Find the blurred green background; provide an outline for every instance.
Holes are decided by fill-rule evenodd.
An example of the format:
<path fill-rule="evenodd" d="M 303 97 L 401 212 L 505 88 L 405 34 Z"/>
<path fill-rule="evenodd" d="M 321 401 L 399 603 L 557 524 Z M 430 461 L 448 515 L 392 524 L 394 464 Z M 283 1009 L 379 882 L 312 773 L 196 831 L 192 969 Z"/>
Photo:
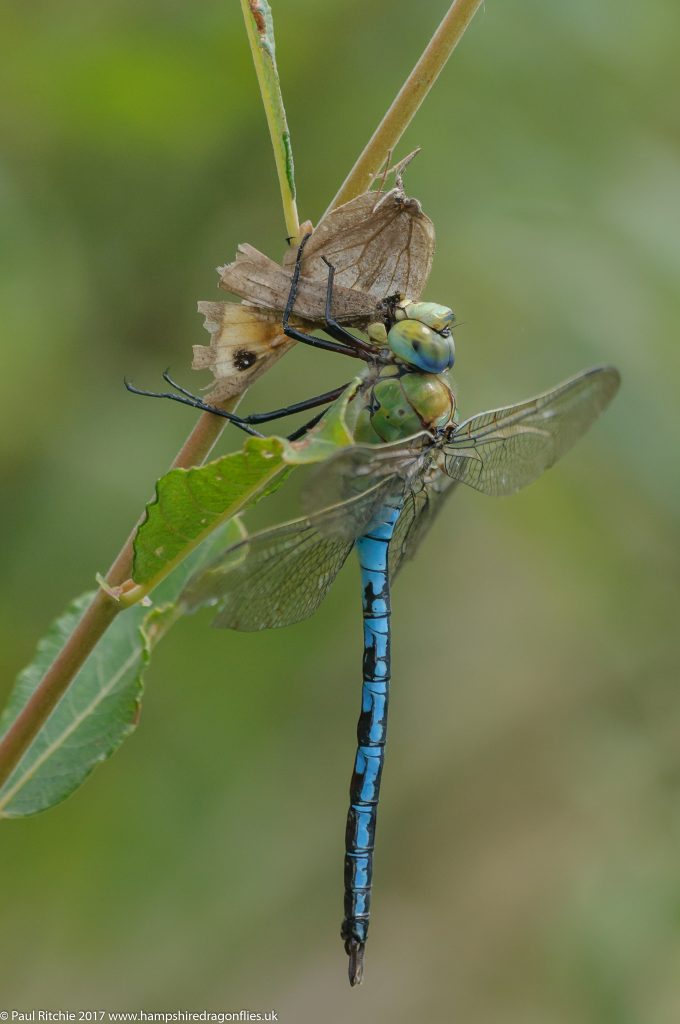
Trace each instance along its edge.
<path fill-rule="evenodd" d="M 283 1022 L 462 1020 L 470 1024 L 677 1024 L 680 1013 L 680 694 L 678 683 L 678 380 L 680 141 L 677 118 L 679 6 L 670 0 L 627 6 L 611 0 L 506 0 L 481 10 L 400 149 L 424 147 L 406 180 L 438 227 L 438 250 L 427 296 L 456 308 L 459 404 L 464 414 L 529 396 L 590 363 L 612 361 L 621 368 L 625 385 L 610 412 L 558 469 L 518 497 L 498 502 L 460 491 L 395 589 L 394 691 L 365 985 L 350 992 L 340 940 L 343 832 L 360 688 L 360 618 L 356 568 L 348 566 L 315 620 L 279 632 L 246 636 L 209 630 L 207 615 L 182 623 L 155 655 L 140 730 L 70 801 L 40 817 L 2 824 L 0 1006 L 24 1008 L 277 1010 Z M 0 586 L 0 654 L 3 695 L 51 619 L 111 561 L 159 473 L 167 466 L 195 420 L 190 410 L 129 397 L 121 377 L 154 387 L 166 365 L 193 387 L 205 383 L 189 371 L 190 344 L 206 342 L 195 300 L 218 297 L 214 269 L 245 240 L 278 257 L 285 234 L 264 123 L 237 0 L 38 1 L 2 6 L 0 219 L 3 368 L 0 378 L 3 568 Z M 288 0 L 275 8 L 279 61 L 295 150 L 300 214 L 317 220 L 444 11 L 446 0 Z M 243 408 L 270 408 L 337 384 L 348 371 L 339 358 L 297 349 L 251 392 Z"/>

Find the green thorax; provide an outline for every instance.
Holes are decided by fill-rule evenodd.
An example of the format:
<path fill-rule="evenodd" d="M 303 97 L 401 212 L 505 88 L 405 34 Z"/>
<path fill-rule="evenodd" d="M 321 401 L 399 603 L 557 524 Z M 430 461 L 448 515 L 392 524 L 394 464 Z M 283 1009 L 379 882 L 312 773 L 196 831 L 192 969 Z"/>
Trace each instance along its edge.
<path fill-rule="evenodd" d="M 386 356 L 380 368 L 374 367 L 367 371 L 364 383 L 350 404 L 348 411 L 355 437 L 358 443 L 376 443 L 398 441 L 425 430 L 435 430 L 444 426 L 452 420 L 455 412 L 455 400 L 446 374 L 454 363 L 454 346 L 451 331 L 454 315 L 449 308 L 434 303 L 416 302 L 404 299 L 395 306 L 393 314 L 382 323 L 373 324 L 368 329 L 369 336 Z"/>
<path fill-rule="evenodd" d="M 349 404 L 347 418 L 357 443 L 380 443 L 397 441 L 411 436 L 424 430 L 434 430 L 444 426 L 452 420 L 455 412 L 455 399 L 446 375 L 411 372 L 397 366 L 388 365 L 369 375 Z"/>

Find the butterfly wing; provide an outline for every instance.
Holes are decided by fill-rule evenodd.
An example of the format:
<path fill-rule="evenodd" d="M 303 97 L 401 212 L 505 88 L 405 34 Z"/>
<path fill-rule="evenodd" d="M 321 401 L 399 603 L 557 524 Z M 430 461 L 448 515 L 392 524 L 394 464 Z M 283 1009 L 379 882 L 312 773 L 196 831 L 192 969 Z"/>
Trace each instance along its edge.
<path fill-rule="evenodd" d="M 322 219 L 306 244 L 294 312 L 296 317 L 319 326 L 324 324 L 328 269 L 321 257 L 328 259 L 336 269 L 332 311 L 335 319 L 342 323 L 361 328 L 379 317 L 383 300 L 396 293 L 417 299 L 424 289 L 431 268 L 435 242 L 434 227 L 417 200 L 406 196 L 401 188 L 395 188 L 386 194 L 367 192 L 334 210 Z M 221 288 L 237 295 L 251 305 L 280 313 L 286 306 L 296 254 L 295 248 L 288 250 L 282 267 L 249 244 L 241 244 L 233 262 L 219 269 Z"/>
<path fill-rule="evenodd" d="M 306 246 L 303 262 L 303 274 L 326 284 L 328 270 L 321 257 L 326 257 L 336 270 L 335 281 L 338 286 L 372 295 L 379 301 L 395 294 L 401 294 L 413 299 L 420 297 L 430 273 L 435 245 L 434 224 L 424 213 L 418 200 L 406 196 L 399 186 L 384 195 L 374 192 L 367 192 L 333 210 L 321 220 Z M 334 300 L 334 313 L 336 304 L 341 309 L 341 303 Z"/>
<path fill-rule="evenodd" d="M 204 325 L 211 335 L 209 346 L 194 345 L 193 369 L 209 369 L 215 378 L 214 385 L 206 399 L 212 403 L 221 402 L 241 394 L 248 387 L 281 355 L 295 343 L 283 335 L 278 317 L 237 303 L 203 301 L 198 303 L 198 310 L 205 316 Z"/>
<path fill-rule="evenodd" d="M 292 265 L 282 267 L 249 244 L 240 244 L 235 259 L 232 263 L 218 269 L 220 276 L 219 288 L 237 295 L 250 305 L 270 311 L 280 317 L 286 305 L 291 285 Z M 376 318 L 378 303 L 373 295 L 338 284 L 334 289 L 333 311 L 338 320 L 362 326 Z M 322 326 L 324 319 L 328 270 L 324 267 L 326 274 L 322 277 L 301 276 L 294 309 L 295 317 Z"/>

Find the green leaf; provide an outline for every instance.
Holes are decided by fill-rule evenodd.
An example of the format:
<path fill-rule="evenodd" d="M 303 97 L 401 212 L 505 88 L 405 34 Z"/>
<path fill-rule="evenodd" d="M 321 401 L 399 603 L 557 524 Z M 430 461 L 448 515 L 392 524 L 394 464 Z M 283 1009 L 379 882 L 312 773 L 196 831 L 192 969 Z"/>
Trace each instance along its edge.
<path fill-rule="evenodd" d="M 36 813 L 62 800 L 79 785 L 98 763 L 109 757 L 126 736 L 134 730 L 139 715 L 142 690 L 142 671 L 149 652 L 140 634 L 140 626 L 149 610 L 136 606 L 118 617 L 88 659 L 0 791 L 0 817 L 14 817 Z M 91 592 L 75 600 L 61 617 L 56 620 L 39 643 L 35 660 L 19 675 L 0 723 L 3 733 L 23 707 L 81 617 L 93 597 Z"/>
<path fill-rule="evenodd" d="M 215 529 L 228 519 L 279 487 L 290 470 L 284 458 L 289 445 L 282 438 L 266 438 L 249 438 L 242 450 L 196 468 L 171 470 L 157 482 L 155 499 L 147 506 L 146 515 L 137 532 L 134 545 L 133 579 L 149 591 Z"/>
<path fill-rule="evenodd" d="M 358 386 L 354 382 L 333 405 L 320 425 L 294 445 L 282 438 L 249 438 L 241 450 L 199 468 L 172 470 L 161 479 L 135 539 L 134 580 L 147 591 L 155 587 L 153 610 L 138 602 L 118 616 L 81 669 L 0 792 L 0 818 L 34 814 L 61 801 L 80 785 L 98 763 L 108 758 L 137 725 L 143 688 L 142 675 L 153 648 L 184 612 L 176 601 L 189 576 L 219 552 L 245 536 L 236 514 L 278 488 L 295 465 L 321 461 L 353 440 L 345 420 L 347 404 Z M 1 735 L 21 710 L 79 620 L 93 595 L 88 593 L 71 604 L 39 644 L 35 660 L 20 675 L 0 721 Z"/>
<path fill-rule="evenodd" d="M 37 813 L 63 800 L 80 785 L 98 764 L 108 758 L 138 724 L 143 688 L 142 675 L 153 649 L 180 615 L 174 603 L 190 574 L 224 547 L 229 547 L 243 537 L 243 531 L 237 519 L 233 519 L 171 574 L 155 592 L 156 602 L 152 610 L 140 603 L 119 614 L 76 676 L 13 772 L 0 790 L 0 817 L 18 817 Z M 0 735 L 6 731 L 24 706 L 94 596 L 90 592 L 74 601 L 40 641 L 35 659 L 19 676 L 0 720 Z"/>
<path fill-rule="evenodd" d="M 361 378 L 355 378 L 335 401 L 319 424 L 307 433 L 302 440 L 288 444 L 284 455 L 285 461 L 293 465 L 322 461 L 332 455 L 340 448 L 353 443 L 354 439 L 348 427 L 346 417 L 349 401 L 353 398 L 362 382 Z"/>
<path fill-rule="evenodd" d="M 339 448 L 351 444 L 353 438 L 346 421 L 347 406 L 362 381 L 357 377 L 332 405 L 320 423 L 299 442 L 291 443 L 280 437 L 249 438 L 241 451 L 230 454 L 200 467 L 171 470 L 157 482 L 155 499 L 147 505 L 146 515 L 137 532 L 134 545 L 133 580 L 149 592 L 218 526 L 279 488 L 293 467 L 325 460 Z"/>
<path fill-rule="evenodd" d="M 245 539 L 247 532 L 236 515 L 220 527 L 190 556 L 179 566 L 153 592 L 153 609 L 147 610 L 142 623 L 143 634 L 150 651 L 154 648 L 175 622 L 185 614 L 185 610 L 178 600 L 188 580 L 197 570 L 211 562 L 219 553 Z"/>

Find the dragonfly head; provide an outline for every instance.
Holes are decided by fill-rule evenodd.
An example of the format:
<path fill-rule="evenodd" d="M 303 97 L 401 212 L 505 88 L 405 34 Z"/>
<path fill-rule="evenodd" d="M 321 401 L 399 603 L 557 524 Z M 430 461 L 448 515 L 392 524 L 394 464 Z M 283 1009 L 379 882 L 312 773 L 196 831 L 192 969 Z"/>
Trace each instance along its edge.
<path fill-rule="evenodd" d="M 451 327 L 455 317 L 451 309 L 434 303 L 402 301 L 395 308 L 395 321 L 387 333 L 387 345 L 397 359 L 412 368 L 425 373 L 438 374 L 444 372 L 452 367 L 455 359 L 455 350 Z"/>

